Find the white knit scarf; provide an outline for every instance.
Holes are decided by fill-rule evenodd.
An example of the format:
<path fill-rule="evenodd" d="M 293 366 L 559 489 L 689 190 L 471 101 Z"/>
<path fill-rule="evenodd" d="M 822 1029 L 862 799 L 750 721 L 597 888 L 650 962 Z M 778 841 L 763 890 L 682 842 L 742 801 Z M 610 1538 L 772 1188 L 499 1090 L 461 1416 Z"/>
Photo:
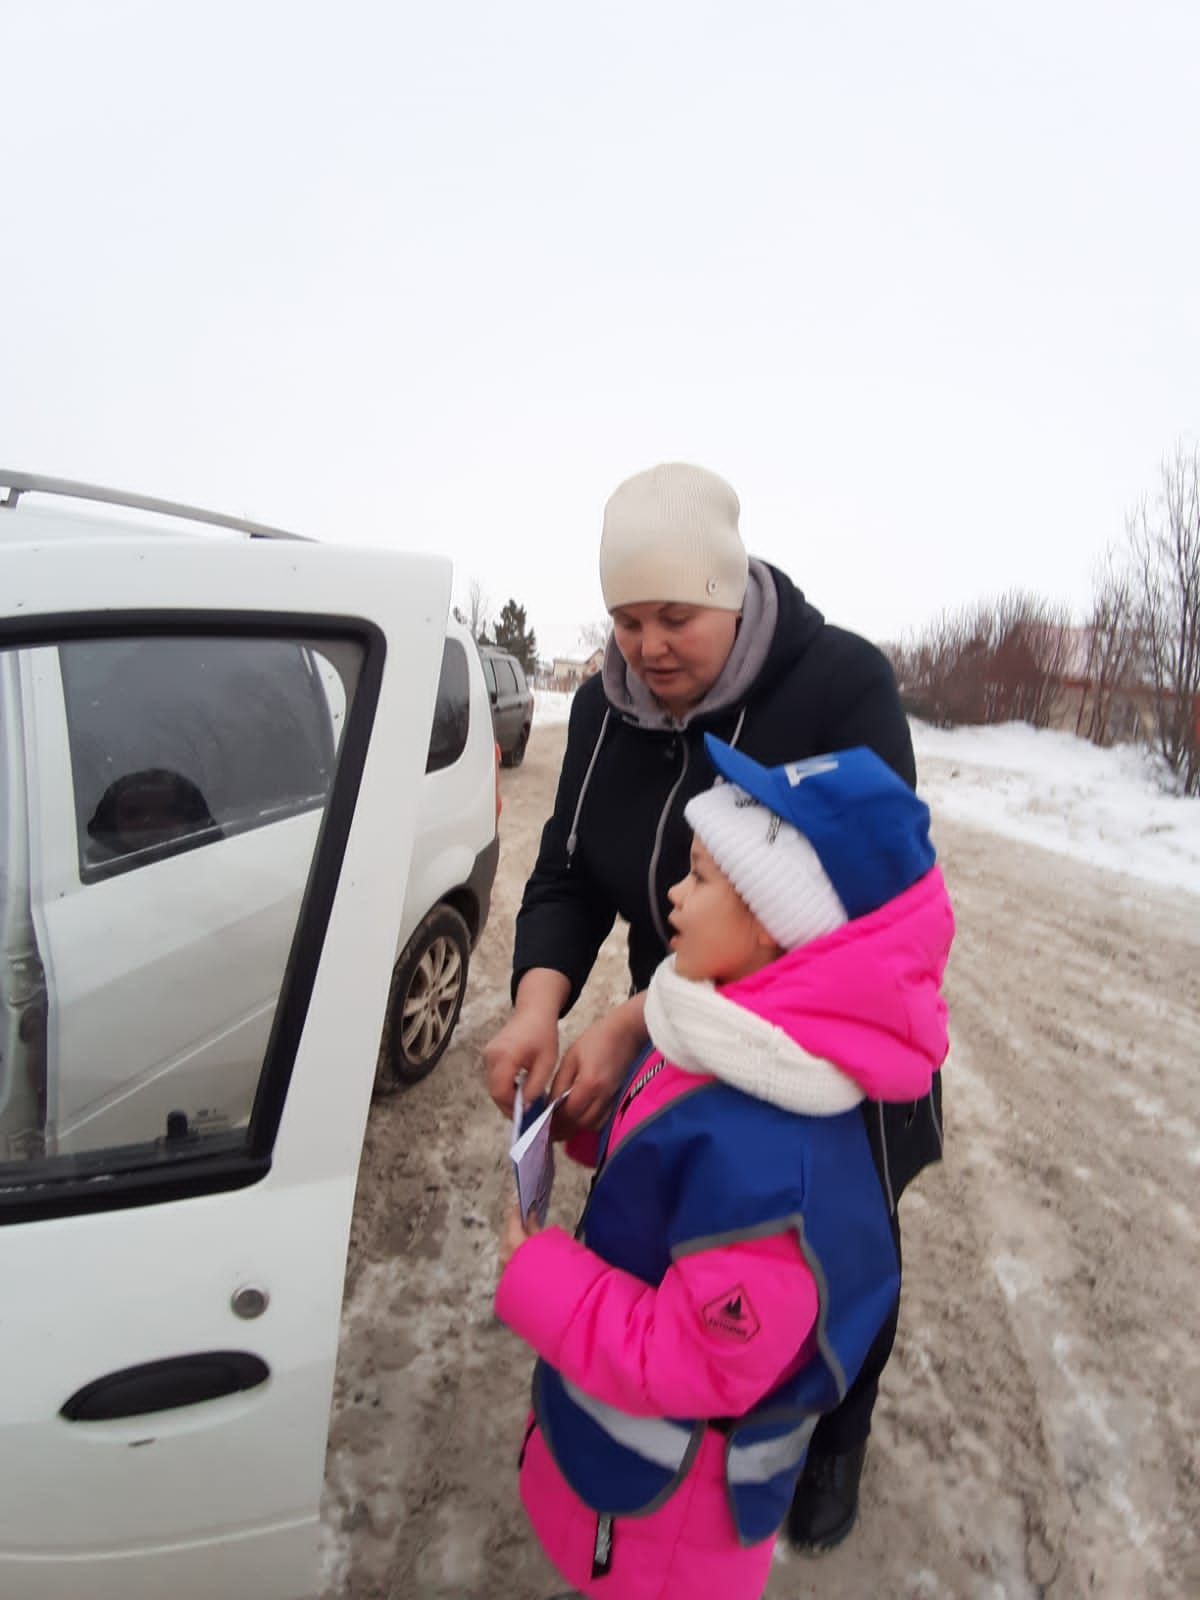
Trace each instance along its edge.
<path fill-rule="evenodd" d="M 711 982 L 686 980 L 677 974 L 673 955 L 657 967 L 646 995 L 645 1018 L 651 1041 L 667 1060 L 687 1072 L 713 1076 L 750 1095 L 793 1112 L 822 1116 L 837 1115 L 858 1105 L 865 1097 L 853 1079 L 824 1059 L 809 1054 L 781 1028 L 719 994 Z"/>

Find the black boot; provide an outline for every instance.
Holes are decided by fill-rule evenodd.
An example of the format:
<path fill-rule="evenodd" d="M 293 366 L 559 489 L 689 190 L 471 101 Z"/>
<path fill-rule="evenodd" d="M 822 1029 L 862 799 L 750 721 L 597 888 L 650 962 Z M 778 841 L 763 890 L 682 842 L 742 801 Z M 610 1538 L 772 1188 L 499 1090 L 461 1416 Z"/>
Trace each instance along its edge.
<path fill-rule="evenodd" d="M 866 1452 L 866 1440 L 841 1455 L 821 1455 L 810 1452 L 799 1480 L 787 1518 L 788 1539 L 795 1548 L 815 1553 L 832 1549 L 849 1535 L 857 1519 L 859 1485 Z"/>

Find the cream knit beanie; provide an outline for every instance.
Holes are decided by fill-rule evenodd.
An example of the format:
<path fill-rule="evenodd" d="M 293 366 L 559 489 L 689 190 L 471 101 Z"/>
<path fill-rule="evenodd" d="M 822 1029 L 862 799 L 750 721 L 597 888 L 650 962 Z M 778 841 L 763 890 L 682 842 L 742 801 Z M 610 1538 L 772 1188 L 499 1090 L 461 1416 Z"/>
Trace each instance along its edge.
<path fill-rule="evenodd" d="M 685 818 L 746 905 L 779 946 L 786 952 L 832 932 L 850 920 L 810 841 L 793 826 L 731 782 L 720 782 L 693 798 L 685 809 Z"/>
<path fill-rule="evenodd" d="M 619 606 L 647 602 L 676 602 L 740 612 L 747 584 L 748 558 L 738 530 L 739 501 L 731 486 L 715 474 L 697 466 L 675 463 L 656 466 L 621 483 L 606 505 L 600 551 L 600 576 L 605 605 L 610 612 Z"/>

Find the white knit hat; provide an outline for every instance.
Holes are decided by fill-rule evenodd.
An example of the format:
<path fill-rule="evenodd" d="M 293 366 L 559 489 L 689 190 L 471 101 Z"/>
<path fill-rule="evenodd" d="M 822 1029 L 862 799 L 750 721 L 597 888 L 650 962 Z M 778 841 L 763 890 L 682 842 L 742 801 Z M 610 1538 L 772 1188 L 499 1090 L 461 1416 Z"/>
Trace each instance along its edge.
<path fill-rule="evenodd" d="M 757 920 L 781 948 L 788 951 L 832 932 L 850 920 L 810 841 L 793 826 L 731 782 L 720 782 L 693 798 L 684 810 L 686 819 Z"/>
<path fill-rule="evenodd" d="M 606 504 L 600 551 L 600 576 L 605 605 L 610 612 L 619 606 L 647 602 L 676 602 L 734 611 L 742 608 L 748 576 L 748 558 L 738 530 L 739 501 L 732 487 L 716 474 L 696 466 L 675 463 L 660 465 L 629 478 L 619 486 Z"/>

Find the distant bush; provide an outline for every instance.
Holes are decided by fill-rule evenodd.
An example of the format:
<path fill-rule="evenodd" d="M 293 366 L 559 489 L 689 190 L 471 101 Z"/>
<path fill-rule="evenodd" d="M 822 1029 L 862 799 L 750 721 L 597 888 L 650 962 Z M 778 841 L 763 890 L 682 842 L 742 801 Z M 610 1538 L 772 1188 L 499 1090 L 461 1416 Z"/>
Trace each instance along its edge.
<path fill-rule="evenodd" d="M 909 639 L 884 648 L 893 665 L 906 711 L 939 726 L 1024 721 L 1038 728 L 1048 726 L 1067 690 L 1076 697 L 1075 732 L 1100 745 L 1137 738 L 1157 753 L 1182 793 L 1200 796 L 1200 449 L 1179 447 L 1162 464 L 1159 495 L 1152 511 L 1144 502 L 1128 520 L 1124 548 L 1108 554 L 1097 569 L 1090 612 L 1082 628 L 1074 629 L 1065 610 L 1019 590 L 956 612 L 945 612 Z"/>
<path fill-rule="evenodd" d="M 1072 636 L 1067 612 L 1026 592 L 1012 591 L 1002 597 L 953 613 L 945 612 L 909 640 L 889 650 L 906 711 L 939 726 L 1025 721 L 1038 728 L 1048 726 L 1065 679 Z"/>

